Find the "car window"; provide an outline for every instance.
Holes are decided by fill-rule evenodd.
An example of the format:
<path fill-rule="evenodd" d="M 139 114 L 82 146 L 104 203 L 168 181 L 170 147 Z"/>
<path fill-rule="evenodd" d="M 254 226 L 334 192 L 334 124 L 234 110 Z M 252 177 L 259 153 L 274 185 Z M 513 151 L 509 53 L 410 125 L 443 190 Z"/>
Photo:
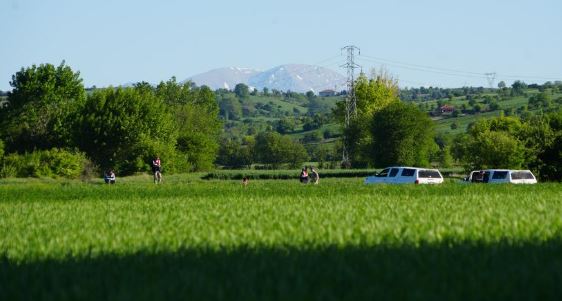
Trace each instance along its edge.
<path fill-rule="evenodd" d="M 488 183 L 490 179 L 490 171 L 486 171 L 485 173 L 484 171 L 483 180 L 481 180 L 485 183 Z"/>
<path fill-rule="evenodd" d="M 513 172 L 511 173 L 511 177 L 513 180 L 528 179 L 534 179 L 534 178 L 531 172 L 527 171 L 516 171 L 518 172 Z"/>
<path fill-rule="evenodd" d="M 492 176 L 492 179 L 505 179 L 507 176 L 508 172 L 506 171 L 495 171 Z"/>
<path fill-rule="evenodd" d="M 388 175 L 389 169 L 385 169 L 383 170 L 375 176 L 378 177 L 387 177 Z"/>
<path fill-rule="evenodd" d="M 471 174 L 471 181 L 474 182 L 483 182 L 484 171 L 473 171 Z"/>
<path fill-rule="evenodd" d="M 418 175 L 419 178 L 441 178 L 441 176 L 439 172 L 435 170 L 419 170 Z"/>
<path fill-rule="evenodd" d="M 395 177 L 398 173 L 399 169 L 395 168 L 391 169 L 389 176 L 390 177 Z"/>
<path fill-rule="evenodd" d="M 410 177 L 414 176 L 415 172 L 415 169 L 410 169 L 406 168 L 402 170 L 401 176 Z"/>

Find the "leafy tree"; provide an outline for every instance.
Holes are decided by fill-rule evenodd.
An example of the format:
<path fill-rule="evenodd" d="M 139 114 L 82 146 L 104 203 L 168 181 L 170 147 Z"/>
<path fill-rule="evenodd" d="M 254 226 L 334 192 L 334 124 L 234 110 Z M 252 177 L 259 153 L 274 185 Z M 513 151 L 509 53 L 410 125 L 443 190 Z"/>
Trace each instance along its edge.
<path fill-rule="evenodd" d="M 230 94 L 227 94 L 221 99 L 219 104 L 220 108 L 220 115 L 226 120 L 239 120 L 242 115 L 242 107 L 240 102 L 237 98 Z"/>
<path fill-rule="evenodd" d="M 370 163 L 378 167 L 397 164 L 399 165 L 422 166 L 428 166 L 431 153 L 435 149 L 433 123 L 429 117 L 414 105 L 395 102 L 377 112 L 374 113 L 370 128 L 373 139 L 370 145 Z"/>
<path fill-rule="evenodd" d="M 542 92 L 537 94 L 530 97 L 529 96 L 528 103 L 528 108 L 532 109 L 537 108 L 545 108 L 545 109 L 549 108 L 552 104 L 552 98 L 550 94 L 546 92 Z"/>
<path fill-rule="evenodd" d="M 182 84 L 178 83 L 175 77 L 172 77 L 171 79 L 165 82 L 161 82 L 157 85 L 156 90 L 157 95 L 164 100 L 167 105 L 179 105 L 188 103 L 193 102 L 192 83 L 188 81 Z"/>
<path fill-rule="evenodd" d="M 174 106 L 171 108 L 178 130 L 177 149 L 187 158 L 187 162 L 191 165 L 191 169 L 200 171 L 212 169 L 217 153 L 219 147 L 218 142 L 218 138 L 221 130 L 222 124 L 218 116 L 219 110 L 213 91 L 207 86 L 203 86 L 190 91 L 187 103 Z"/>
<path fill-rule="evenodd" d="M 479 104 L 475 104 L 473 107 L 474 112 L 477 113 L 481 112 L 482 110 L 482 106 Z"/>
<path fill-rule="evenodd" d="M 85 97 L 85 92 L 79 72 L 75 72 L 63 62 L 58 67 L 48 64 L 23 68 L 13 76 L 10 84 L 14 89 L 8 93 L 8 106 L 1 113 L 1 129 L 4 140 L 9 151 L 31 151 L 35 149 L 49 149 L 55 147 L 67 147 L 72 146 L 71 135 L 72 123 L 76 113 L 83 104 Z"/>
<path fill-rule="evenodd" d="M 523 126 L 520 136 L 525 145 L 527 157 L 528 167 L 537 172 L 539 177 L 544 180 L 557 181 L 562 181 L 562 111 L 545 115 L 541 115 L 530 118 Z"/>
<path fill-rule="evenodd" d="M 316 96 L 313 91 L 307 91 L 305 95 L 306 95 L 306 98 L 310 101 L 314 99 L 315 97 L 316 99 Z"/>
<path fill-rule="evenodd" d="M 498 88 L 501 89 L 506 88 L 506 83 L 504 81 L 500 81 L 498 84 Z"/>
<path fill-rule="evenodd" d="M 224 166 L 236 168 L 243 167 L 250 167 L 253 162 L 253 145 L 244 145 L 236 140 L 226 140 L 220 143 L 219 154 L 217 158 L 217 163 Z"/>
<path fill-rule="evenodd" d="M 324 118 L 320 115 L 319 114 L 315 114 L 315 115 L 311 117 L 307 117 L 302 121 L 304 122 L 303 126 L 303 130 L 308 131 L 320 128 L 324 123 L 325 122 Z"/>
<path fill-rule="evenodd" d="M 247 99 L 249 96 L 250 95 L 249 88 L 246 84 L 240 83 L 235 86 L 234 92 L 238 98 L 243 99 Z"/>
<path fill-rule="evenodd" d="M 489 104 L 489 108 L 491 111 L 495 111 L 500 109 L 501 107 L 498 102 L 494 101 L 493 101 Z"/>
<path fill-rule="evenodd" d="M 488 168 L 520 168 L 524 161 L 524 152 L 523 145 L 517 139 L 505 132 L 485 131 L 473 137 L 469 136 L 467 140 L 457 140 L 457 153 L 465 164 L 466 169 L 470 170 Z"/>
<path fill-rule="evenodd" d="M 295 127 L 295 123 L 293 119 L 291 118 L 283 118 L 278 121 L 277 121 L 275 125 L 275 129 L 278 133 L 283 134 L 285 134 L 294 131 Z"/>
<path fill-rule="evenodd" d="M 372 160 L 370 157 L 371 152 L 372 132 L 371 122 L 373 117 L 373 114 L 392 104 L 399 102 L 399 92 L 397 82 L 385 72 L 381 72 L 368 79 L 364 74 L 360 75 L 355 84 L 356 108 L 357 113 L 350 122 L 350 126 L 346 129 L 344 129 L 345 141 L 348 150 L 351 155 L 351 165 L 363 165 Z M 345 106 L 344 102 L 339 102 L 334 112 L 339 121 L 344 124 Z"/>
<path fill-rule="evenodd" d="M 527 88 L 527 84 L 524 83 L 524 82 L 517 80 L 512 85 L 512 96 L 514 96 L 523 95 L 525 92 Z"/>
<path fill-rule="evenodd" d="M 271 165 L 272 167 L 277 168 L 280 164 L 287 163 L 292 167 L 297 167 L 301 164 L 309 159 L 307 152 L 303 145 L 293 141 L 287 136 L 282 136 L 278 133 L 274 132 L 262 132 L 256 137 L 255 148 L 254 150 L 259 163 Z"/>
<path fill-rule="evenodd" d="M 464 163 L 466 169 L 469 170 L 487 168 L 519 168 L 524 165 L 526 158 L 525 145 L 518 137 L 522 129 L 522 125 L 518 118 L 510 117 L 498 117 L 496 118 L 479 120 L 469 127 L 467 134 L 462 134 L 456 137 L 453 148 L 454 157 Z"/>
<path fill-rule="evenodd" d="M 81 117 L 75 130 L 75 139 L 82 150 L 102 168 L 113 168 L 121 174 L 126 174 L 139 171 L 148 170 L 150 160 L 157 154 L 166 162 L 166 168 L 173 170 L 174 166 L 183 163 L 176 158 L 175 148 L 177 133 L 173 119 L 163 101 L 151 91 L 140 88 L 116 88 L 97 89 L 87 100 L 81 113 Z"/>

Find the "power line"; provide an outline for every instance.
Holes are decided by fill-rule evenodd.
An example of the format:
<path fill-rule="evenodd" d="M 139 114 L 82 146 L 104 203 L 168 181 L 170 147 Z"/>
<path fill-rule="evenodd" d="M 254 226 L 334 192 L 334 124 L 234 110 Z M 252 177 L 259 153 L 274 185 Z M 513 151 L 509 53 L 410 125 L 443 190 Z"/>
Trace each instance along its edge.
<path fill-rule="evenodd" d="M 393 66 L 399 68 L 407 69 L 410 70 L 426 72 L 430 73 L 441 74 L 451 76 L 466 78 L 473 78 L 486 79 L 486 76 L 483 74 L 476 75 L 468 74 L 459 74 L 450 72 L 434 70 L 429 69 L 425 69 L 418 67 L 413 67 L 396 63 L 389 63 L 372 59 L 366 58 L 362 58 L 362 60 L 366 61 Z"/>
<path fill-rule="evenodd" d="M 379 61 L 402 65 L 407 66 L 426 69 L 434 70 L 443 72 L 447 72 L 458 73 L 475 75 L 482 76 L 482 73 L 473 72 L 469 71 L 457 70 L 459 69 L 441 68 L 424 65 L 415 64 L 403 62 L 392 60 L 376 57 L 365 55 L 363 55 L 363 57 L 368 58 Z"/>
<path fill-rule="evenodd" d="M 486 72 L 476 72 L 457 69 L 436 67 L 432 66 L 425 65 L 415 64 L 393 60 L 373 56 L 365 55 L 361 55 L 365 59 L 369 59 L 374 62 L 386 64 L 393 65 L 397 67 L 402 68 L 419 71 L 429 72 L 453 76 L 463 77 L 467 77 L 488 78 Z M 537 76 L 521 75 L 513 75 L 498 73 L 496 73 L 496 78 L 519 79 L 531 79 L 554 80 L 558 80 L 562 79 L 562 75 L 560 78 L 552 77 Z"/>

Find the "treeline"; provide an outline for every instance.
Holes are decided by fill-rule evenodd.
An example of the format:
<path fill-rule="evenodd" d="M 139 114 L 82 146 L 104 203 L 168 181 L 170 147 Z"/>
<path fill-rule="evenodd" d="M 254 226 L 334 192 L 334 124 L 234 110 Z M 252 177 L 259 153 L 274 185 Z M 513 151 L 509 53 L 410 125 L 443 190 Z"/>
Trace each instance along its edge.
<path fill-rule="evenodd" d="M 95 89 L 86 94 L 79 72 L 75 72 L 63 62 L 57 67 L 47 64 L 22 69 L 13 76 L 10 84 L 13 88 L 7 95 L 7 105 L 0 110 L 0 137 L 2 149 L 2 176 L 48 176 L 55 175 L 77 177 L 76 169 L 81 171 L 77 174 L 90 172 L 95 173 L 110 168 L 122 175 L 149 170 L 150 159 L 157 155 L 162 158 L 165 172 L 181 172 L 212 169 L 218 148 L 218 138 L 222 125 L 218 116 L 219 110 L 214 93 L 207 87 L 193 87 L 190 83 L 180 84 L 173 78 L 154 87 L 146 83 L 139 83 L 129 88 L 113 88 Z M 65 172 L 65 168 L 74 170 Z"/>
<path fill-rule="evenodd" d="M 526 120 L 514 116 L 510 117 L 502 116 L 489 119 L 481 119 L 470 125 L 466 132 L 455 137 L 451 148 L 453 157 L 463 164 L 467 170 L 490 168 L 511 168 L 516 169 L 523 168 L 533 170 L 542 180 L 562 181 L 562 111 L 535 115 Z"/>
<path fill-rule="evenodd" d="M 448 167 L 455 163 L 463 165 L 466 170 L 493 168 L 531 169 L 543 180 L 558 181 L 562 179 L 562 113 L 561 109 L 547 113 L 541 111 L 523 118 L 515 116 L 508 117 L 504 116 L 488 119 L 480 119 L 469 126 L 466 132 L 452 138 L 445 136 L 436 136 L 432 120 L 416 106 L 400 101 L 398 88 L 395 81 L 383 74 L 370 79 L 363 76 L 359 77 L 355 86 L 355 93 L 357 101 L 357 114 L 353 116 L 345 132 L 344 142 L 350 156 L 350 161 L 345 163 L 353 167 L 382 167 L 392 165 L 429 166 L 436 163 L 442 167 Z M 340 121 L 343 125 L 344 104 L 340 103 L 338 113 Z M 540 100 L 543 94 L 535 96 Z"/>
<path fill-rule="evenodd" d="M 526 89 L 537 89 L 540 93 L 550 89 L 562 92 L 562 81 L 556 81 L 554 82 L 548 81 L 543 84 L 526 84 L 525 82 L 517 80 L 509 88 L 504 81 L 500 81 L 496 89 L 480 87 L 445 88 L 432 87 L 408 88 L 400 90 L 400 99 L 404 101 L 424 101 L 446 99 L 451 99 L 455 97 L 464 97 L 468 100 L 476 97 L 480 97 L 484 94 L 489 93 L 496 93 L 501 97 L 509 97 L 525 95 Z"/>
<path fill-rule="evenodd" d="M 255 136 L 246 136 L 240 141 L 236 139 L 226 139 L 222 141 L 217 160 L 217 164 L 227 167 L 234 168 L 251 168 L 253 164 L 258 163 L 268 168 L 275 169 L 285 165 L 293 168 L 297 168 L 304 162 L 308 161 L 310 158 L 303 144 L 294 141 L 288 136 L 283 136 L 276 132 L 269 131 L 259 133 Z"/>
<path fill-rule="evenodd" d="M 475 95 L 483 94 L 486 90 L 485 88 L 481 87 L 471 87 L 453 88 L 425 87 L 421 87 L 419 88 L 409 88 L 401 89 L 399 93 L 400 99 L 404 101 L 425 101 L 441 99 L 453 97 L 458 97 L 462 96 Z"/>

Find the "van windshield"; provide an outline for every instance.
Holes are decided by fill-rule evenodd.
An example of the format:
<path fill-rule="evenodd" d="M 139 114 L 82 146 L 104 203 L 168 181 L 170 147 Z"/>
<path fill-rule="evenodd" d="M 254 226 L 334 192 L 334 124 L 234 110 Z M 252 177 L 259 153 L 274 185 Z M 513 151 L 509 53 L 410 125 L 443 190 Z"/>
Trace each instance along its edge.
<path fill-rule="evenodd" d="M 441 178 L 441 176 L 439 172 L 435 170 L 419 170 L 418 174 L 419 178 Z"/>
<path fill-rule="evenodd" d="M 534 178 L 531 172 L 527 171 L 518 171 L 516 172 L 512 172 L 511 177 L 513 180 L 528 179 L 534 179 Z"/>
<path fill-rule="evenodd" d="M 385 169 L 383 170 L 379 173 L 374 176 L 378 177 L 387 177 L 388 175 L 389 169 Z"/>

